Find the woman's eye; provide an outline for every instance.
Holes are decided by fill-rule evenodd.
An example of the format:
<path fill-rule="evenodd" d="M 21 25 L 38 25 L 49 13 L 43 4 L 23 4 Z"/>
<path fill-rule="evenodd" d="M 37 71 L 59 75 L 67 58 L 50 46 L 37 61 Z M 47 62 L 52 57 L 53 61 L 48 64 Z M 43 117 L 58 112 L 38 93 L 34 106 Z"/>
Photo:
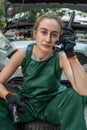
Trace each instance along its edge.
<path fill-rule="evenodd" d="M 42 31 L 42 32 L 44 35 L 48 33 L 46 31 Z"/>
<path fill-rule="evenodd" d="M 52 34 L 52 36 L 56 38 L 57 37 L 59 36 L 56 34 Z"/>
<path fill-rule="evenodd" d="M 47 31 L 45 30 L 41 30 L 40 33 L 44 35 L 48 34 L 47 33 Z"/>

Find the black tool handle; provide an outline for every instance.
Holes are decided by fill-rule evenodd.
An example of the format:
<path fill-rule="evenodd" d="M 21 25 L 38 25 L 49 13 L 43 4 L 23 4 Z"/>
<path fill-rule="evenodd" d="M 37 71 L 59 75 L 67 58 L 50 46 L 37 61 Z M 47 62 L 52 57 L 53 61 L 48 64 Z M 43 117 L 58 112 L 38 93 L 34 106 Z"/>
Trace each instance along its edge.
<path fill-rule="evenodd" d="M 19 118 L 18 118 L 16 105 L 13 105 L 13 112 L 12 110 L 13 114 L 12 112 L 13 116 L 13 122 L 14 124 L 20 122 Z"/>
<path fill-rule="evenodd" d="M 57 41 L 56 40 L 56 44 L 53 48 L 54 51 L 56 52 L 60 52 L 61 51 L 61 47 L 65 46 L 64 45 L 63 42 L 61 45 L 61 40 Z M 70 17 L 69 23 L 68 24 L 68 28 L 72 28 L 73 23 L 75 16 L 75 11 L 73 11 Z"/>
<path fill-rule="evenodd" d="M 73 11 L 70 18 L 68 25 L 68 28 L 72 28 L 73 23 L 75 16 L 75 11 Z"/>

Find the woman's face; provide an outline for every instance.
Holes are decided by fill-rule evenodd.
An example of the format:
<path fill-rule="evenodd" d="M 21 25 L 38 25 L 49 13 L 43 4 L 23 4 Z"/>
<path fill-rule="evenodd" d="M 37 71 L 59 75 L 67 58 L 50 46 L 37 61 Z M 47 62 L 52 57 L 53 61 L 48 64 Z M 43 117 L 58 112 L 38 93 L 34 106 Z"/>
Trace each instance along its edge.
<path fill-rule="evenodd" d="M 59 39 L 60 35 L 61 28 L 59 23 L 54 19 L 50 19 L 46 18 L 42 20 L 39 25 L 36 31 L 34 31 L 34 37 L 36 40 L 37 46 L 38 46 L 40 50 L 45 51 L 45 52 L 52 51 L 53 46 L 54 46 L 56 41 Z"/>

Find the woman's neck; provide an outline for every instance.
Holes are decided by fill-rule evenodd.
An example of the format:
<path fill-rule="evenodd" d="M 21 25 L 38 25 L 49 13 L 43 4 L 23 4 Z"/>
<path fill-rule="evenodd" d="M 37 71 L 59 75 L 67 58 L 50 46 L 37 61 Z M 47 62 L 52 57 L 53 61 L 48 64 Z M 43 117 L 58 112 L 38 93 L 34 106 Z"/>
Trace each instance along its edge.
<path fill-rule="evenodd" d="M 41 50 L 36 46 L 38 45 L 35 45 L 33 49 L 33 51 L 35 58 L 39 61 L 47 59 L 53 55 L 53 52 L 52 51 L 48 52 L 47 53 Z"/>

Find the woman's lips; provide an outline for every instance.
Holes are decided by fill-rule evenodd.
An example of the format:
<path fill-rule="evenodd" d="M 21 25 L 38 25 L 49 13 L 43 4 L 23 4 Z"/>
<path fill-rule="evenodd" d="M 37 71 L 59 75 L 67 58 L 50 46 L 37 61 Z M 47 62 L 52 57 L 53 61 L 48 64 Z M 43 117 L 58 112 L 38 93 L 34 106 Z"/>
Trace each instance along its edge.
<path fill-rule="evenodd" d="M 46 48 L 50 48 L 50 45 L 44 44 L 42 45 Z"/>

